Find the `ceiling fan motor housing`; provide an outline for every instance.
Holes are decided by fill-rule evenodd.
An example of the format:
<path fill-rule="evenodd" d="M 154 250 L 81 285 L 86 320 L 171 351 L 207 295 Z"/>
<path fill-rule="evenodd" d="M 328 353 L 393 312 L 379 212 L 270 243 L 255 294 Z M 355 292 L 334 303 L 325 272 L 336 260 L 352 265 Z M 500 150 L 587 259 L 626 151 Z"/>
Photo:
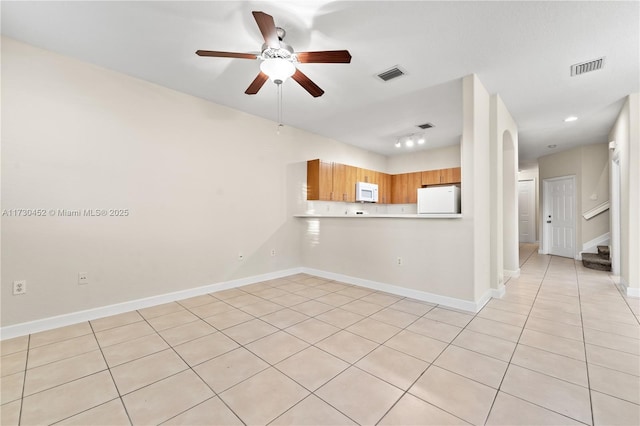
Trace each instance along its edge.
<path fill-rule="evenodd" d="M 276 58 L 289 60 L 291 61 L 295 60 L 294 51 L 292 47 L 280 41 L 280 48 L 274 49 L 265 44 L 262 45 L 262 49 L 261 56 L 262 59 L 272 59 Z"/>

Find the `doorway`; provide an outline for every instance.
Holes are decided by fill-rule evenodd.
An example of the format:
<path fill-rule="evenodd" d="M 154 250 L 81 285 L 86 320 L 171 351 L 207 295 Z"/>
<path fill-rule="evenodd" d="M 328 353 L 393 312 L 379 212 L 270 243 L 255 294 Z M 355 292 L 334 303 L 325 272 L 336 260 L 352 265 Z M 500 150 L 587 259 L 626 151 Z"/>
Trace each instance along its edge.
<path fill-rule="evenodd" d="M 544 239 L 543 243 L 544 247 L 544 253 L 559 256 L 574 258 L 576 241 L 575 231 L 576 225 L 576 194 L 575 175 L 548 179 L 543 180 L 544 215 L 543 219 Z"/>
<path fill-rule="evenodd" d="M 535 180 L 523 180 L 518 182 L 518 219 L 519 241 L 521 243 L 533 243 L 536 241 L 535 228 Z"/>

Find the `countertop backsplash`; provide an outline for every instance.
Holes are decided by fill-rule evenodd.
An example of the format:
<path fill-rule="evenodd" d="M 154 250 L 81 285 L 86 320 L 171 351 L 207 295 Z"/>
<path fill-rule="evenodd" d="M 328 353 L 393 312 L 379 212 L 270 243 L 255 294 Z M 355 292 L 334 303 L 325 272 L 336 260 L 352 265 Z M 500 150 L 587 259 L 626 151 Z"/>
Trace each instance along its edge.
<path fill-rule="evenodd" d="M 362 212 L 366 214 L 378 215 L 383 214 L 417 214 L 417 204 L 389 204 L 367 203 L 358 203 L 327 201 L 307 201 L 307 208 L 304 214 L 331 215 L 354 215 L 358 212 Z"/>

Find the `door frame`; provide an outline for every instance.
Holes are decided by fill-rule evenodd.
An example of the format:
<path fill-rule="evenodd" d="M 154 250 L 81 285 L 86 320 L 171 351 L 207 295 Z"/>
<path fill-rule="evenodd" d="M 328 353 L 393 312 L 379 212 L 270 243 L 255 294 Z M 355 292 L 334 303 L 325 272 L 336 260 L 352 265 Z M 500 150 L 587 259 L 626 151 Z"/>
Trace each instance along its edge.
<path fill-rule="evenodd" d="M 536 212 L 537 208 L 536 203 L 536 182 L 535 177 L 531 179 L 523 179 L 518 181 L 518 201 L 519 203 L 520 191 L 520 183 L 526 182 L 530 182 L 531 190 L 529 197 L 529 199 L 531 206 L 533 219 L 531 220 L 529 225 L 532 229 L 531 234 L 534 240 L 529 243 L 534 243 L 537 241 L 536 230 Z M 518 208 L 518 240 L 520 240 L 520 212 Z"/>
<path fill-rule="evenodd" d="M 620 210 L 620 204 L 621 200 L 620 195 L 620 187 L 621 183 L 620 174 L 620 164 L 619 153 L 615 152 L 611 160 L 610 199 L 610 224 L 611 266 L 612 275 L 616 276 L 620 276 Z"/>
<path fill-rule="evenodd" d="M 576 175 L 568 175 L 552 178 L 543 179 L 543 206 L 541 218 L 542 233 L 543 237 L 542 252 L 544 254 L 551 254 L 551 224 L 547 223 L 547 218 L 552 210 L 552 201 L 550 187 L 554 181 L 569 179 L 573 181 L 573 210 L 574 214 L 573 227 L 573 236 L 574 240 L 573 245 L 574 249 L 573 258 L 576 258 L 577 240 L 576 242 L 577 235 L 576 228 L 577 216 L 578 214 L 576 208 L 577 199 L 576 190 Z"/>

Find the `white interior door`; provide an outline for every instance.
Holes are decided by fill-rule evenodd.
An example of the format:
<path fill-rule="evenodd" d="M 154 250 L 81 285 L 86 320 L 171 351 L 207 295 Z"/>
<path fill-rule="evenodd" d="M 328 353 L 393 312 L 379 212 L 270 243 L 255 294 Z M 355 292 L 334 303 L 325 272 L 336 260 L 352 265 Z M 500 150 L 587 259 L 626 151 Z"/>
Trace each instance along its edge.
<path fill-rule="evenodd" d="M 544 189 L 545 193 L 545 214 L 544 221 L 547 252 L 553 255 L 574 258 L 575 254 L 575 224 L 576 220 L 575 203 L 575 176 L 550 179 L 545 179 Z"/>
<path fill-rule="evenodd" d="M 519 229 L 519 242 L 524 243 L 533 243 L 536 241 L 535 230 L 535 181 L 533 180 L 518 181 L 518 207 Z"/>

